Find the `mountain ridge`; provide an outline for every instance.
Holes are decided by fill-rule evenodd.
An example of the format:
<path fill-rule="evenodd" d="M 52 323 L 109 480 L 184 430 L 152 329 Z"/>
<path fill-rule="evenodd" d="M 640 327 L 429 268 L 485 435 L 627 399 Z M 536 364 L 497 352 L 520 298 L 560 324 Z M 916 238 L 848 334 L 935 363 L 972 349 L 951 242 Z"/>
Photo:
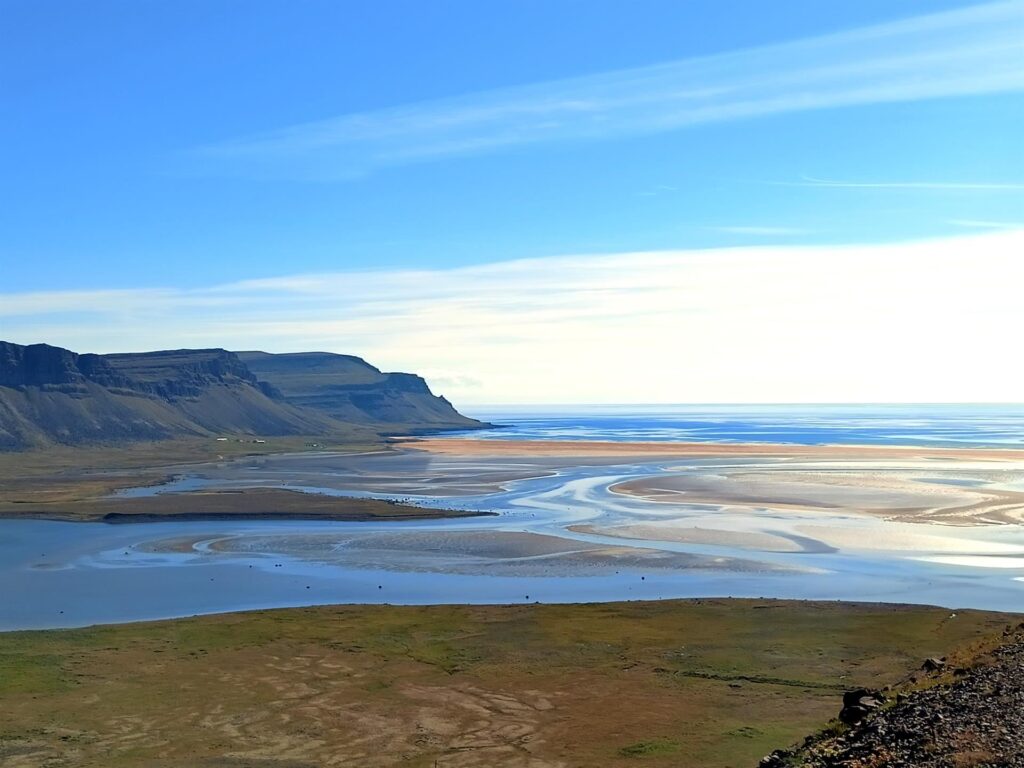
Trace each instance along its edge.
<path fill-rule="evenodd" d="M 481 427 L 481 422 L 461 415 L 444 396 L 434 395 L 423 378 L 415 374 L 399 372 L 386 373 L 356 356 L 322 352 L 306 352 L 277 354 L 255 351 L 237 352 L 240 359 L 261 379 L 281 391 L 288 403 L 322 411 L 342 421 L 358 424 L 380 424 L 394 431 L 413 431 L 437 429 L 469 429 Z"/>
<path fill-rule="evenodd" d="M 20 450 L 54 444 L 83 445 L 192 436 L 235 434 L 276 436 L 293 435 L 375 438 L 394 432 L 479 427 L 480 423 L 459 414 L 447 401 L 432 394 L 424 380 L 412 374 L 385 374 L 359 358 L 317 352 L 312 355 L 357 360 L 369 373 L 349 378 L 329 360 L 314 388 L 336 393 L 323 402 L 284 390 L 252 370 L 239 354 L 221 348 L 168 350 L 141 353 L 85 354 L 46 344 L 21 345 L 0 341 L 0 450 Z M 301 368 L 289 378 L 287 370 L 292 363 L 286 359 L 270 366 L 291 391 L 305 375 Z M 272 359 L 276 356 L 265 353 L 243 353 Z"/>

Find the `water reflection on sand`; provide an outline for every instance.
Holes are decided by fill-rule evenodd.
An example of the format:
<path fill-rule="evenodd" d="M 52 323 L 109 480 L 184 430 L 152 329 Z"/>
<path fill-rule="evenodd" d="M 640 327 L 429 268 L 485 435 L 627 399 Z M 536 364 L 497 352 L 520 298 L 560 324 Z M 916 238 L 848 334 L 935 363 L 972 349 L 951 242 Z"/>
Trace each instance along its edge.
<path fill-rule="evenodd" d="M 1024 475 L 1020 461 L 942 461 L 907 454 L 892 458 L 780 456 L 532 455 L 481 456 L 408 450 L 378 455 L 299 454 L 169 469 L 177 478 L 162 486 L 130 492 L 129 496 L 207 489 L 278 487 L 321 493 L 399 498 L 426 505 L 500 512 L 497 517 L 386 523 L 302 522 L 174 522 L 120 526 L 32 521 L 0 521 L 0 577 L 7 588 L 0 609 L 0 628 L 73 625 L 271 606 L 339 602 L 495 602 L 600 600 L 708 595 L 767 596 L 901 601 L 1024 610 L 1024 529 L 1013 522 L 1024 506 L 1018 487 Z"/>

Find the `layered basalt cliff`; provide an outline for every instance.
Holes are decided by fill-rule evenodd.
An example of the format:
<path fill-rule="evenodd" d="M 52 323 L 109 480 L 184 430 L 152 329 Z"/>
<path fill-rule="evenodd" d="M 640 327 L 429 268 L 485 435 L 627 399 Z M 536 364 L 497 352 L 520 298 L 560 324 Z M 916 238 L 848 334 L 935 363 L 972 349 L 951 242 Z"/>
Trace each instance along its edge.
<path fill-rule="evenodd" d="M 223 349 L 180 350 L 102 355 L 80 354 L 47 344 L 21 345 L 0 341 L 0 450 L 15 450 L 52 444 L 83 444 L 229 434 L 346 436 L 473 426 L 479 424 L 458 414 L 445 399 L 434 396 L 421 378 L 408 374 L 384 374 L 357 358 L 311 352 L 313 358 L 326 357 L 312 381 L 300 355 L 237 354 Z M 256 371 L 242 357 L 256 360 Z M 339 365 L 334 358 L 355 363 Z"/>

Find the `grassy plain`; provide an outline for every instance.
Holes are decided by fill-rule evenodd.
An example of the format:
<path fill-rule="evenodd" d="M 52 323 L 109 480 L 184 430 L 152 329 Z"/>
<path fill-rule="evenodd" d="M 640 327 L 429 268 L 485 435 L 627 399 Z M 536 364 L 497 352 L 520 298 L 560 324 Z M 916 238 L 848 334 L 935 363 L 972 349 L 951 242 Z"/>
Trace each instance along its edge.
<path fill-rule="evenodd" d="M 265 437 L 260 444 L 248 436 L 223 442 L 208 438 L 193 438 L 147 442 L 131 442 L 112 445 L 93 445 L 82 447 L 58 446 L 22 451 L 0 452 L 0 482 L 9 483 L 39 479 L 76 478 L 84 474 L 107 475 L 117 478 L 119 472 L 129 473 L 154 467 L 236 459 L 245 457 L 304 451 L 329 451 L 354 452 L 386 450 L 385 440 L 373 441 L 328 440 L 322 437 Z"/>
<path fill-rule="evenodd" d="M 0 500 L 0 517 L 122 523 L 179 520 L 220 520 L 236 518 L 250 520 L 295 520 L 304 519 L 354 521 L 449 518 L 474 516 L 487 513 L 429 508 L 388 500 L 340 497 L 269 488 L 246 488 L 248 489 L 184 492 L 136 498 L 108 498 L 97 496 L 50 501 L 25 502 Z"/>
<path fill-rule="evenodd" d="M 838 712 L 841 691 L 856 686 L 880 686 L 906 679 L 928 655 L 970 656 L 1016 617 L 982 612 L 884 605 L 707 599 L 703 600 L 574 605 L 486 606 L 352 606 L 278 610 L 85 629 L 0 634 L 0 763 L 11 768 L 94 766 L 309 768 L 316 766 L 511 766 L 533 768 L 584 766 L 752 767 L 762 755 L 823 726 Z"/>

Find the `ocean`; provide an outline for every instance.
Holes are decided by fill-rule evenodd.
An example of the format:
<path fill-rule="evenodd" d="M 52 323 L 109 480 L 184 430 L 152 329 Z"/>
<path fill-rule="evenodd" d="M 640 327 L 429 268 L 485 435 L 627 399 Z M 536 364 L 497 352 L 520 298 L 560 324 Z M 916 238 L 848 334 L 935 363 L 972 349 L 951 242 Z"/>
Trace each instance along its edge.
<path fill-rule="evenodd" d="M 913 445 L 963 447 L 1024 447 L 1024 404 L 865 405 L 625 405 L 579 406 L 470 406 L 462 409 L 465 414 L 499 426 L 495 429 L 448 433 L 452 437 L 510 440 L 683 441 L 693 442 L 876 445 Z"/>

